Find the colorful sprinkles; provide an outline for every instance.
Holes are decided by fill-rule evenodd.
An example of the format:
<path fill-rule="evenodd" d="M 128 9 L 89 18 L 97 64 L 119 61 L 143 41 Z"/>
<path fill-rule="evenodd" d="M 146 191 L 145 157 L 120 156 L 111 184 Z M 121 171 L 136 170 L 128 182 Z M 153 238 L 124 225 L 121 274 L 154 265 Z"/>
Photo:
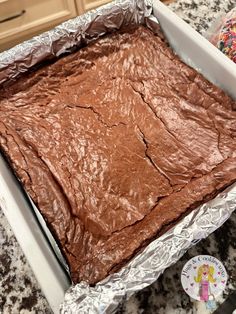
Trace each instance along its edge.
<path fill-rule="evenodd" d="M 225 25 L 221 28 L 221 32 L 220 32 L 218 41 L 217 46 L 220 50 L 232 60 L 236 63 L 236 17 L 235 17 L 226 21 Z"/>

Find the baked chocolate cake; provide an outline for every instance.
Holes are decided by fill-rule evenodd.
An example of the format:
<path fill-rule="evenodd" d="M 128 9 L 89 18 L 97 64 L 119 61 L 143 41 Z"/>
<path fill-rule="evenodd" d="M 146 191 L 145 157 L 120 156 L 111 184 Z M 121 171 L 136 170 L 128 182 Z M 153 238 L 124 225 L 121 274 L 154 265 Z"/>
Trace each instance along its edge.
<path fill-rule="evenodd" d="M 94 284 L 120 268 L 153 239 L 157 237 L 193 209 L 212 198 L 222 190 L 236 181 L 236 103 L 217 87 L 207 81 L 193 69 L 182 63 L 162 39 L 143 26 L 130 30 L 110 34 L 73 53 L 22 77 L 10 85 L 0 87 L 0 146 L 24 187 L 38 207 L 59 244 L 68 262 L 74 282 L 84 281 Z"/>

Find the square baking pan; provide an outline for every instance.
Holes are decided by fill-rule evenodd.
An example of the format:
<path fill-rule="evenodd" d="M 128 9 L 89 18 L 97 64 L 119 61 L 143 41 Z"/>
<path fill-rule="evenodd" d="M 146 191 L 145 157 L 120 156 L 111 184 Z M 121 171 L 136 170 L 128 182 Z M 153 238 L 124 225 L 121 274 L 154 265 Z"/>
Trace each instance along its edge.
<path fill-rule="evenodd" d="M 29 199 L 3 157 L 4 156 L 0 156 L 0 205 L 7 218 L 18 241 L 52 309 L 54 313 L 58 313 L 60 304 L 63 301 L 65 292 L 71 284 L 69 277 L 62 262 L 55 253 L 55 247 L 52 247 L 52 241 L 49 241 L 48 236 L 45 231 L 44 224 L 38 215 Z M 165 35 L 171 46 L 184 62 L 195 68 L 209 80 L 220 87 L 236 100 L 236 65 L 219 51 L 210 43 L 158 0 L 153 0 L 153 14 L 158 20 Z"/>

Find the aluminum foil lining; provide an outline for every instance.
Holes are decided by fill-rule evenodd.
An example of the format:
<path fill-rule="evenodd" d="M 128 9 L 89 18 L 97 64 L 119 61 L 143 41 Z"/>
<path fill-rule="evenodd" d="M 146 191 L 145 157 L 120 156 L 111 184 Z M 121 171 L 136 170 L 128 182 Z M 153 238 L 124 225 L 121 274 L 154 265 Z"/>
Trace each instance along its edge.
<path fill-rule="evenodd" d="M 115 313 L 119 303 L 127 299 L 137 291 L 153 283 L 163 272 L 168 267 L 177 262 L 188 249 L 202 239 L 206 237 L 222 225 L 230 216 L 236 207 L 236 184 L 235 184 L 218 195 L 215 199 L 204 204 L 193 211 L 174 227 L 148 245 L 144 251 L 133 259 L 129 264 L 116 273 L 111 275 L 99 283 L 94 287 L 90 287 L 85 283 L 81 283 L 71 287 L 65 295 L 65 300 L 61 307 L 61 313 L 72 314 L 72 313 L 89 314 L 101 314 L 105 313 L 108 314 Z"/>
<path fill-rule="evenodd" d="M 33 66 L 43 61 L 57 57 L 67 52 L 72 51 L 105 34 L 105 33 L 113 31 L 129 25 L 144 23 L 146 17 L 150 16 L 152 9 L 152 4 L 151 0 L 118 0 L 102 7 L 96 10 L 93 10 L 83 15 L 65 22 L 50 31 L 44 33 L 20 44 L 7 51 L 0 53 L 0 84 L 14 78 L 20 73 L 25 72 Z"/>
<path fill-rule="evenodd" d="M 166 268 L 178 261 L 181 256 L 193 245 L 220 227 L 229 217 L 236 207 L 236 184 L 218 195 L 215 199 L 201 206 L 193 211 L 174 227 L 150 244 L 136 257 L 118 272 L 109 276 L 94 287 L 90 286 L 83 282 L 71 287 L 66 293 L 64 302 L 61 306 L 61 313 L 100 314 L 110 314 L 115 312 L 120 302 L 128 298 L 134 293 L 153 283 Z M 16 78 L 18 74 L 26 71 L 35 65 L 47 59 L 58 57 L 64 53 L 72 51 L 107 33 L 132 24 L 145 24 L 155 32 L 158 22 L 152 14 L 152 0 L 118 0 L 96 10 L 90 11 L 84 15 L 68 21 L 60 25 L 54 29 L 19 45 L 5 52 L 0 55 L 0 83 Z"/>

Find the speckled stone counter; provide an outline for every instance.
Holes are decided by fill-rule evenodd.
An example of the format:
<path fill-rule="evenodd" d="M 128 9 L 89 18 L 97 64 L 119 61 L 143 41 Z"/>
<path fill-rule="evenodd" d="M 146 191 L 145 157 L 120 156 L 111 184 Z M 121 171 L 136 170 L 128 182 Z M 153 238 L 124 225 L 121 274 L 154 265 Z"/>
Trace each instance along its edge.
<path fill-rule="evenodd" d="M 182 291 L 180 280 L 180 273 L 183 266 L 190 258 L 196 255 L 205 254 L 213 255 L 224 263 L 228 273 L 229 279 L 226 290 L 219 303 L 223 302 L 232 291 L 236 289 L 236 211 L 227 222 L 210 236 L 191 249 L 173 266 L 166 270 L 162 276 L 151 286 L 137 293 L 119 308 L 119 314 L 180 314 L 209 313 L 199 303 L 191 301 L 189 297 Z M 14 236 L 8 223 L 0 209 L 0 313 L 6 314 L 51 313 L 50 308 L 40 289 L 36 280 Z M 208 28 L 212 20 L 216 18 L 220 13 L 227 12 L 236 5 L 236 0 L 188 0 L 173 2 L 168 6 L 187 22 L 191 24 L 196 30 L 202 33 Z"/>
<path fill-rule="evenodd" d="M 21 249 L 18 244 L 6 219 L 0 208 L 0 313 L 7 314 L 47 313 L 51 313 L 48 303 L 42 294 L 39 286 L 30 267 L 25 258 Z"/>

